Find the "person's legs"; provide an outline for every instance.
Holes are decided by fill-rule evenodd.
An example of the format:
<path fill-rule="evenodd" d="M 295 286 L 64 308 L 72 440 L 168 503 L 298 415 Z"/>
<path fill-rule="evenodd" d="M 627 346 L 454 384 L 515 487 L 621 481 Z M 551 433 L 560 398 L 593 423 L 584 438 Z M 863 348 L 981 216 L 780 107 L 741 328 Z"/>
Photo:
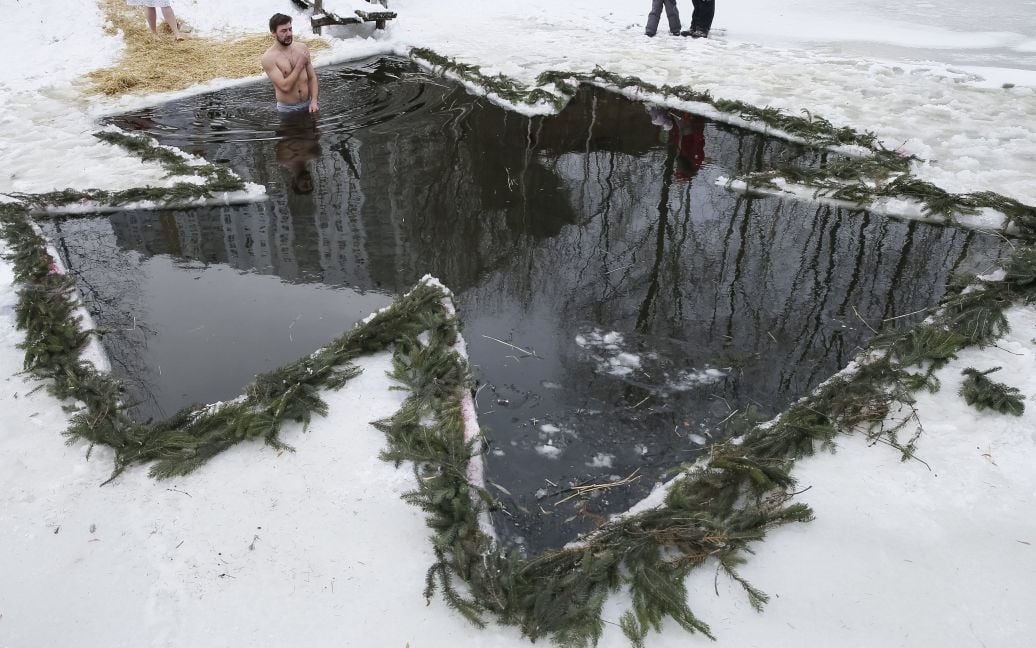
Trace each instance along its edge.
<path fill-rule="evenodd" d="M 157 14 L 155 7 L 146 7 L 145 12 L 146 20 L 150 31 L 153 35 L 157 33 L 157 24 L 156 26 Z"/>
<path fill-rule="evenodd" d="M 664 0 L 665 7 L 670 30 L 671 33 L 675 34 L 679 34 L 681 29 L 681 23 L 676 0 Z"/>
<path fill-rule="evenodd" d="M 696 32 L 701 35 L 707 36 L 711 28 L 714 16 L 715 8 L 715 0 L 692 0 L 694 8 L 692 15 L 692 21 L 691 30 L 693 35 Z"/>
<path fill-rule="evenodd" d="M 164 6 L 162 10 L 163 19 L 170 28 L 175 39 L 178 40 L 182 40 L 182 37 L 179 31 L 175 15 L 171 6 Z M 154 9 L 149 10 L 154 13 Z"/>
<path fill-rule="evenodd" d="M 645 34 L 649 36 L 654 36 L 657 30 L 658 24 L 660 20 L 663 4 L 663 0 L 652 0 L 652 7 L 648 17 L 645 29 Z"/>

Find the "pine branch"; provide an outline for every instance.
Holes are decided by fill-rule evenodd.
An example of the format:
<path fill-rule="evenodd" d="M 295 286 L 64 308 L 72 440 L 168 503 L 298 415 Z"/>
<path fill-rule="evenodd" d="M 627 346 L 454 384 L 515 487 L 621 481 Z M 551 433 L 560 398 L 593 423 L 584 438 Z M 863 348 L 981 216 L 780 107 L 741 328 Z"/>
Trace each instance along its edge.
<path fill-rule="evenodd" d="M 961 373 L 967 377 L 963 382 L 960 393 L 968 404 L 980 411 L 990 409 L 999 413 L 1020 416 L 1024 413 L 1024 397 L 1017 388 L 990 380 L 986 375 L 999 371 L 1002 367 L 997 367 L 981 372 L 976 369 L 969 367 Z"/>

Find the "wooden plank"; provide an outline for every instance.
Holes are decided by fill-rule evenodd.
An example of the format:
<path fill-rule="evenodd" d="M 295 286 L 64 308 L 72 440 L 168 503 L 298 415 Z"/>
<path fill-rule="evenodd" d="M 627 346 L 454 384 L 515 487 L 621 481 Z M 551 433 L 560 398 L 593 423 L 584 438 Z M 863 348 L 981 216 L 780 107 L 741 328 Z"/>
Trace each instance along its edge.
<path fill-rule="evenodd" d="M 376 29 L 381 30 L 385 29 L 387 20 L 393 19 L 398 16 L 395 12 L 387 11 L 368 11 L 357 9 L 356 14 L 365 21 L 374 21 L 376 24 Z"/>
<path fill-rule="evenodd" d="M 386 12 L 382 11 L 374 12 L 369 12 L 361 10 L 356 10 L 356 15 L 364 21 L 383 21 L 390 20 L 398 16 L 393 12 Z"/>
<path fill-rule="evenodd" d="M 367 11 L 358 9 L 354 12 L 365 21 L 388 20 L 395 18 L 398 15 L 394 12 L 386 11 Z"/>
<path fill-rule="evenodd" d="M 360 24 L 364 21 L 357 17 L 350 17 L 344 18 L 329 14 L 324 14 L 319 17 L 315 17 L 311 19 L 311 24 L 314 30 L 314 33 L 319 34 L 318 29 L 325 26 L 340 24 Z"/>
<path fill-rule="evenodd" d="M 334 23 L 326 23 L 317 17 L 318 15 L 323 14 L 322 0 L 313 0 L 313 11 L 311 19 L 311 27 L 315 35 L 320 35 L 322 27 Z M 329 17 L 325 15 L 324 18 L 325 20 Z"/>
<path fill-rule="evenodd" d="M 320 35 L 322 27 L 333 25 L 359 24 L 363 22 L 375 22 L 377 29 L 384 29 L 387 21 L 397 17 L 397 13 L 387 10 L 388 0 L 378 0 L 386 10 L 376 10 L 368 11 L 360 9 L 355 10 L 356 17 L 351 16 L 343 17 L 329 12 L 325 12 L 323 8 L 323 0 L 291 0 L 296 4 L 306 8 L 311 8 L 313 13 L 311 20 L 311 24 L 314 34 Z"/>

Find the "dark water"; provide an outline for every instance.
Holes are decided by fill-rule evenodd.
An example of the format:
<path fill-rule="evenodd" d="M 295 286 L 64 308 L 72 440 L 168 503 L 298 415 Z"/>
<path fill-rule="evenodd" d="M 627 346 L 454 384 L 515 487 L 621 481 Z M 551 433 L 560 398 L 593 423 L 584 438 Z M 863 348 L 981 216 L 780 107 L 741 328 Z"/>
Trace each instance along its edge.
<path fill-rule="evenodd" d="M 363 66 L 320 71 L 322 114 L 314 121 L 281 124 L 270 109 L 272 90 L 261 84 L 180 101 L 114 120 L 119 126 L 146 130 L 167 143 L 224 163 L 269 189 L 270 201 L 248 206 L 117 214 L 105 219 L 61 223 L 65 244 L 102 324 L 129 331 L 109 336 L 108 345 L 119 366 L 145 379 L 134 383 L 141 416 L 159 417 L 186 403 L 234 397 L 254 373 L 310 351 L 429 272 L 455 290 L 477 378 L 479 419 L 489 431 L 488 476 L 505 509 L 495 519 L 503 535 L 535 549 L 563 543 L 641 498 L 669 467 L 694 460 L 725 419 L 749 406 L 773 415 L 843 366 L 885 321 L 934 304 L 952 272 L 986 269 L 1001 249 L 998 240 L 977 233 L 889 220 L 866 213 L 732 194 L 715 180 L 780 163 L 823 164 L 821 153 L 585 88 L 561 115 L 531 119 L 503 111 L 401 61 L 384 60 Z M 561 502 L 572 484 L 612 481 L 633 475 L 632 484 Z"/>

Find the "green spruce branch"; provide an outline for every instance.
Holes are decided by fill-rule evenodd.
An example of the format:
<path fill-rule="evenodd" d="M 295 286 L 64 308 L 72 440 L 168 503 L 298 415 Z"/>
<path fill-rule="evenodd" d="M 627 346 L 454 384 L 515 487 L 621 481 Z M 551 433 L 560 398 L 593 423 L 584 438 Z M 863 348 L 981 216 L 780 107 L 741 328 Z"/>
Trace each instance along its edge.
<path fill-rule="evenodd" d="M 384 460 L 414 463 L 416 487 L 404 499 L 423 510 L 433 534 L 434 561 L 427 573 L 425 595 L 439 593 L 450 606 L 478 626 L 490 619 L 516 626 L 531 640 L 548 637 L 563 646 L 595 646 L 604 631 L 603 605 L 608 596 L 626 588 L 632 605 L 619 624 L 633 645 L 640 645 L 668 619 L 690 632 L 713 636 L 710 627 L 689 607 L 686 580 L 691 571 L 712 564 L 740 586 L 753 607 L 761 607 L 768 598 L 737 571 L 752 549 L 773 527 L 812 520 L 812 510 L 794 500 L 793 462 L 831 445 L 839 431 L 858 430 L 911 456 L 920 430 L 913 412 L 913 393 L 939 388 L 933 372 L 964 348 L 989 344 L 1006 330 L 1005 307 L 1036 295 L 1036 251 L 1022 246 L 1005 265 L 1005 279 L 965 292 L 965 282 L 953 286 L 927 321 L 882 332 L 852 370 L 840 373 L 771 422 L 762 425 L 752 411 L 726 422 L 728 439 L 710 446 L 708 456 L 689 468 L 670 486 L 662 506 L 606 523 L 575 546 L 528 557 L 492 541 L 481 529 L 478 518 L 493 501 L 487 492 L 466 482 L 467 465 L 481 447 L 465 436 L 460 404 L 471 383 L 467 362 L 452 349 L 460 324 L 443 309 L 444 292 L 424 283 L 383 312 L 313 354 L 255 379 L 238 400 L 219 406 L 185 409 L 159 424 L 134 423 L 124 413 L 121 384 L 78 359 L 87 337 L 75 315 L 71 282 L 52 271 L 44 240 L 33 231 L 24 205 L 0 205 L 0 223 L 21 288 L 17 325 L 25 331 L 25 369 L 46 382 L 57 396 L 84 402 L 65 435 L 115 449 L 114 477 L 131 464 L 152 462 L 151 474 L 159 478 L 185 474 L 237 442 L 253 440 L 290 450 L 278 436 L 285 422 L 305 423 L 327 411 L 320 390 L 339 388 L 357 373 L 351 362 L 363 354 L 393 348 L 392 376 L 410 395 L 396 414 L 376 424 L 389 441 Z M 789 117 L 772 110 L 719 101 L 688 88 L 655 87 L 640 83 L 639 88 L 689 100 L 704 101 L 827 145 L 874 145 L 872 136 L 836 128 L 816 116 Z M 636 81 L 597 71 L 586 78 L 556 73 L 555 86 L 566 87 L 571 79 L 623 87 Z M 511 101 L 537 96 L 503 77 L 493 77 L 497 94 Z M 880 151 L 861 169 L 875 176 L 886 162 L 903 173 L 903 161 Z M 454 72 L 475 84 L 484 77 L 474 65 Z M 854 177 L 851 167 L 836 170 L 842 179 Z M 952 202 L 961 198 L 935 193 L 932 199 Z M 976 194 L 1009 206 L 994 194 Z M 907 179 L 898 186 L 919 188 Z"/>
<path fill-rule="evenodd" d="M 411 58 L 443 74 L 451 74 L 460 80 L 484 89 L 487 94 L 493 94 L 515 105 L 535 105 L 542 103 L 552 106 L 555 110 L 560 110 L 567 104 L 569 97 L 565 94 L 554 94 L 542 88 L 530 89 L 513 79 L 502 74 L 491 76 L 484 74 L 478 65 L 461 63 L 454 59 L 444 57 L 427 48 L 413 48 L 410 53 Z"/>
<path fill-rule="evenodd" d="M 961 372 L 967 377 L 963 382 L 960 392 L 968 404 L 980 411 L 988 409 L 1004 414 L 1020 416 L 1024 413 L 1024 397 L 1017 388 L 987 379 L 988 374 L 998 371 L 1002 367 L 996 367 L 982 372 L 970 367 Z"/>
<path fill-rule="evenodd" d="M 816 169 L 786 166 L 733 179 L 743 181 L 750 192 L 754 187 L 779 192 L 778 179 L 812 188 L 815 195 L 851 202 L 861 208 L 883 198 L 908 199 L 918 201 L 927 217 L 952 225 L 957 217 L 975 214 L 986 207 L 1006 216 L 1005 230 L 1017 232 L 1028 238 L 1036 237 L 1036 207 L 992 191 L 954 194 L 913 176 L 909 168 L 918 158 L 889 150 L 880 144 L 875 133 L 836 126 L 823 117 L 804 111 L 798 116 L 770 106 L 759 107 L 740 101 L 715 98 L 709 92 L 682 85 L 656 85 L 634 76 L 617 75 L 599 67 L 588 73 L 550 70 L 539 74 L 536 88 L 529 88 L 504 75 L 488 76 L 478 66 L 460 62 L 423 48 L 416 48 L 410 51 L 412 58 L 444 73 L 451 73 L 465 81 L 516 104 L 536 105 L 542 101 L 560 111 L 582 83 L 620 90 L 631 90 L 670 99 L 706 104 L 718 111 L 749 124 L 764 125 L 772 130 L 771 135 L 798 140 L 813 148 L 824 149 L 858 147 L 868 154 L 824 163 Z M 545 86 L 554 86 L 555 93 L 544 91 Z"/>
<path fill-rule="evenodd" d="M 603 631 L 602 603 L 617 590 L 628 588 L 633 605 L 619 623 L 633 645 L 639 645 L 668 618 L 687 630 L 712 636 L 708 625 L 694 614 L 687 602 L 686 576 L 711 560 L 743 589 L 754 608 L 764 605 L 768 597 L 736 571 L 751 549 L 774 526 L 811 520 L 812 512 L 804 504 L 792 503 L 790 471 L 795 460 L 832 444 L 839 430 L 860 429 L 873 439 L 899 448 L 906 459 L 912 455 L 919 428 L 903 439 L 902 432 L 916 422 L 912 407 L 916 390 L 939 388 L 932 372 L 965 347 L 989 344 L 1006 330 L 1003 308 L 1030 295 L 1031 275 L 1009 273 L 1004 282 L 988 284 L 983 290 L 951 290 L 928 323 L 884 332 L 855 370 L 834 378 L 768 425 L 738 419 L 729 423 L 734 439 L 712 445 L 707 461 L 691 468 L 670 489 L 662 507 L 604 525 L 576 547 L 551 551 L 528 559 L 490 542 L 479 530 L 476 520 L 484 500 L 464 479 L 463 461 L 473 449 L 464 443 L 454 404 L 442 398 L 443 386 L 455 382 L 444 377 L 455 369 L 446 356 L 411 341 L 409 350 L 397 356 L 393 375 L 412 395 L 395 416 L 378 424 L 390 440 L 385 459 L 416 462 L 419 488 L 405 497 L 427 513 L 437 559 L 426 576 L 426 596 L 438 590 L 449 605 L 480 626 L 492 615 L 498 622 L 516 625 L 531 640 L 548 637 L 562 646 L 595 646 Z M 1029 248 L 1016 255 L 1016 267 L 1031 268 L 1036 254 Z M 467 584 L 466 596 L 454 580 Z"/>
<path fill-rule="evenodd" d="M 897 168 L 902 163 L 893 155 L 877 155 L 869 158 L 852 158 L 825 164 L 815 168 L 807 168 L 784 165 L 772 170 L 750 174 L 730 181 L 742 180 L 750 192 L 754 187 L 778 192 L 782 189 L 774 182 L 778 180 L 811 188 L 815 196 L 847 201 L 862 207 L 884 198 L 908 199 L 920 203 L 924 217 L 953 226 L 959 217 L 978 214 L 981 209 L 990 209 L 1005 215 L 1005 221 L 1002 230 L 1027 238 L 1036 237 L 1036 208 L 994 192 L 949 193 L 933 184 L 916 178 Z"/>
<path fill-rule="evenodd" d="M 25 206 L 8 204 L 0 206 L 0 229 L 11 250 L 7 258 L 14 263 L 16 278 L 22 287 L 16 311 L 18 327 L 26 332 L 24 369 L 38 379 L 48 379 L 49 388 L 58 398 L 79 400 L 85 405 L 74 416 L 65 433 L 71 443 L 80 440 L 110 446 L 116 451 L 113 478 L 133 463 L 154 462 L 150 473 L 158 478 L 186 474 L 237 442 L 256 439 L 280 449 L 291 449 L 279 439 L 279 432 L 287 421 L 308 424 L 314 415 L 325 415 L 328 408 L 319 393 L 321 389 L 338 389 L 358 372 L 350 363 L 356 357 L 386 348 L 406 336 L 417 336 L 427 324 L 427 310 L 441 308 L 441 292 L 423 284 L 360 327 L 353 329 L 317 352 L 271 372 L 258 375 L 239 400 L 215 407 L 187 407 L 161 423 L 145 424 L 134 421 L 126 414 L 121 383 L 109 375 L 100 373 L 79 357 L 91 334 L 81 329 L 71 278 L 53 271 L 45 240 L 33 230 Z"/>
<path fill-rule="evenodd" d="M 752 606 L 761 607 L 768 598 L 736 570 L 771 528 L 812 519 L 811 509 L 793 501 L 791 469 L 796 460 L 831 445 L 839 430 L 857 429 L 912 456 L 918 433 L 912 407 L 915 391 L 939 388 L 932 373 L 965 347 L 989 345 L 1007 330 L 1003 309 L 1036 293 L 1036 250 L 1022 247 L 1005 265 L 1005 280 L 974 287 L 974 278 L 955 282 L 929 319 L 918 325 L 892 329 L 877 336 L 856 368 L 833 378 L 767 425 L 750 412 L 727 422 L 729 439 L 712 445 L 707 458 L 689 469 L 669 489 L 663 506 L 605 524 L 576 546 L 526 558 L 510 548 L 497 545 L 480 529 L 479 517 L 493 498 L 466 481 L 468 461 L 481 449 L 465 437 L 460 405 L 471 380 L 467 363 L 452 350 L 460 324 L 442 308 L 442 290 L 423 284 L 386 310 L 314 354 L 258 377 L 238 400 L 218 407 L 183 410 L 162 423 L 147 425 L 131 421 L 122 410 L 120 384 L 78 359 L 86 338 L 74 313 L 69 280 L 52 272 L 45 241 L 32 229 L 24 206 L 0 206 L 0 221 L 22 289 L 17 324 L 26 330 L 26 367 L 34 376 L 47 379 L 56 395 L 85 402 L 65 434 L 116 450 L 115 476 L 129 465 L 152 461 L 151 474 L 159 478 L 185 474 L 239 441 L 256 440 L 287 449 L 277 435 L 284 423 L 327 413 L 319 390 L 340 387 L 357 372 L 349 362 L 366 353 L 393 347 L 392 377 L 410 394 L 396 415 L 376 424 L 389 441 L 384 460 L 414 463 L 417 487 L 403 498 L 426 513 L 436 559 L 427 572 L 426 596 L 438 592 L 449 605 L 478 626 L 491 619 L 517 626 L 531 640 L 548 637 L 562 646 L 595 646 L 604 629 L 603 605 L 607 597 L 624 588 L 631 594 L 631 607 L 619 623 L 633 645 L 639 645 L 668 618 L 688 631 L 713 636 L 709 626 L 690 609 L 685 582 L 691 571 L 712 563 L 742 588 Z M 1016 393 L 1006 387 L 988 406 L 1009 402 Z"/>
<path fill-rule="evenodd" d="M 203 179 L 202 183 L 178 182 L 169 187 L 140 187 L 119 191 L 111 191 L 95 189 L 80 190 L 66 189 L 61 191 L 33 194 L 12 194 L 13 197 L 38 210 L 55 207 L 87 203 L 103 207 L 115 207 L 145 201 L 165 206 L 189 204 L 211 198 L 214 194 L 244 190 L 246 183 L 224 166 L 211 164 L 192 164 L 188 159 L 168 148 L 158 145 L 149 136 L 110 131 L 101 131 L 94 134 L 100 140 L 122 148 L 146 161 L 157 161 L 166 171 L 166 177 L 199 177 Z M 93 210 L 82 216 L 89 217 L 96 216 Z M 66 214 L 62 217 L 74 217 L 74 214 Z"/>

